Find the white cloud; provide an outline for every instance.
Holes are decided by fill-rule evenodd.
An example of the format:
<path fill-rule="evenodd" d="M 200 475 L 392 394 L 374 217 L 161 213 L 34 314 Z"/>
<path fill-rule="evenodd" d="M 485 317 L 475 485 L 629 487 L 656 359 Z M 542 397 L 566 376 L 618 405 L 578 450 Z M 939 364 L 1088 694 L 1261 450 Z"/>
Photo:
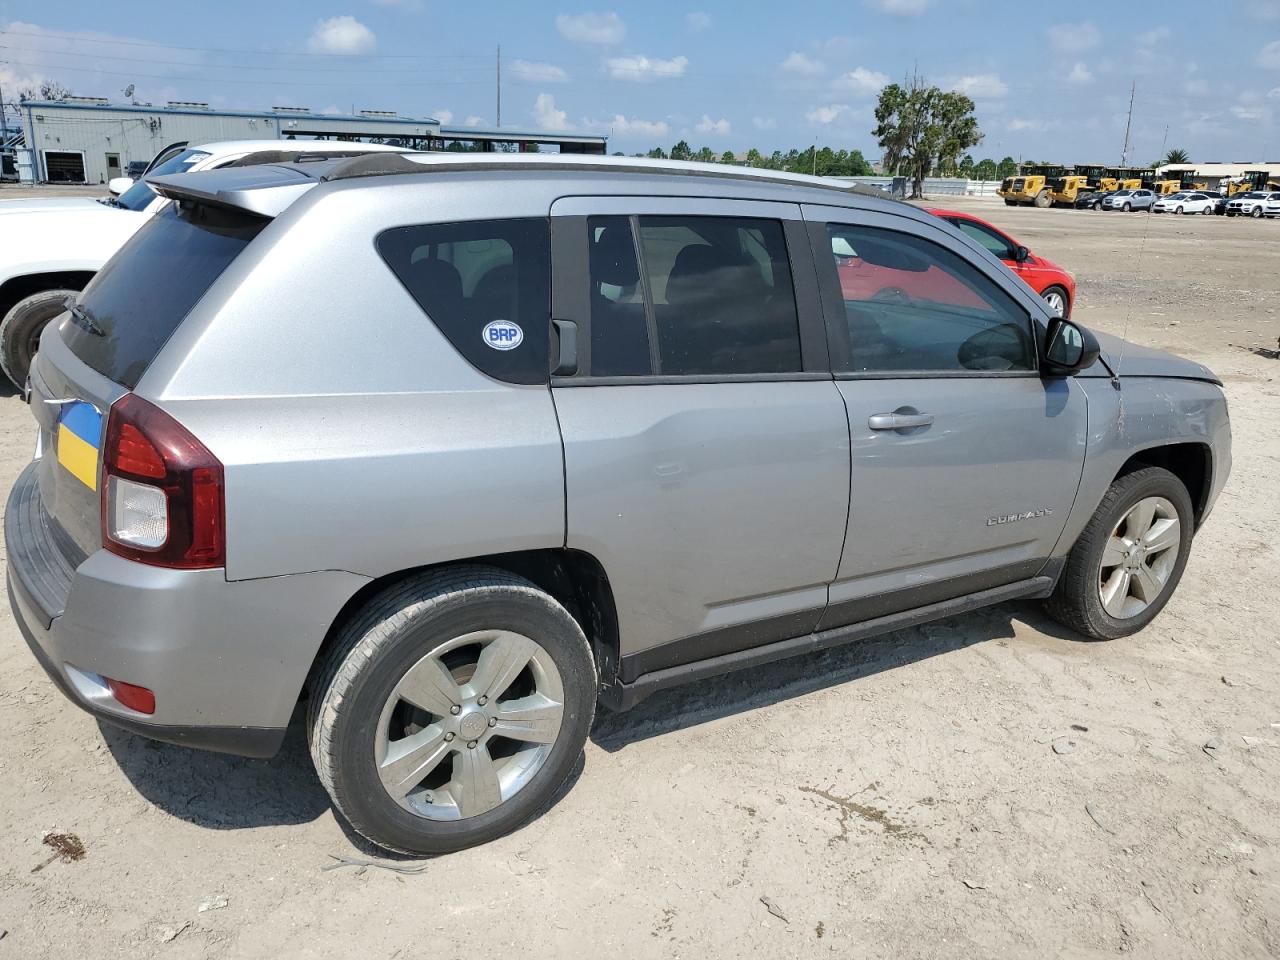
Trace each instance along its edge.
<path fill-rule="evenodd" d="M 1094 48 L 1101 42 L 1101 31 L 1091 22 L 1080 23 L 1063 23 L 1050 26 L 1046 32 L 1052 47 L 1060 53 L 1081 53 Z"/>
<path fill-rule="evenodd" d="M 844 104 L 831 104 L 813 107 L 806 114 L 806 118 L 809 122 L 824 125 L 828 125 L 835 121 L 840 115 L 850 108 Z"/>
<path fill-rule="evenodd" d="M 1007 130 L 1015 132 L 1024 131 L 1041 132 L 1057 128 L 1060 124 L 1056 121 L 1049 121 L 1036 118 L 1031 119 L 1011 118 L 1006 125 Z"/>
<path fill-rule="evenodd" d="M 561 14 L 555 19 L 558 32 L 567 39 L 576 42 L 603 45 L 614 45 L 619 43 L 625 38 L 627 30 L 625 23 L 615 12 L 601 13 L 588 13 L 576 15 Z"/>
<path fill-rule="evenodd" d="M 769 117 L 755 116 L 752 120 L 753 126 L 758 130 L 772 130 L 777 128 L 777 122 L 775 118 Z"/>
<path fill-rule="evenodd" d="M 485 119 L 477 115 L 470 115 L 462 122 L 464 127 L 474 128 L 483 126 L 485 123 Z"/>
<path fill-rule="evenodd" d="M 1247 107 L 1240 105 L 1235 105 L 1230 108 L 1230 112 L 1239 120 L 1247 122 L 1264 122 L 1268 120 L 1270 116 L 1270 112 L 1266 108 L 1258 107 Z"/>
<path fill-rule="evenodd" d="M 510 66 L 510 73 L 515 79 L 530 83 L 562 83 L 569 81 L 569 76 L 564 69 L 554 64 L 520 59 L 515 59 Z"/>
<path fill-rule="evenodd" d="M 1069 84 L 1080 86 L 1089 84 L 1094 80 L 1094 76 L 1088 67 L 1084 62 L 1077 61 L 1068 75 L 1066 79 Z"/>
<path fill-rule="evenodd" d="M 703 11 L 695 11 L 686 14 L 685 19 L 688 28 L 694 31 L 701 31 L 709 28 L 712 23 L 712 17 Z"/>
<path fill-rule="evenodd" d="M 703 133 L 714 133 L 720 135 L 728 135 L 731 131 L 731 127 L 730 123 L 725 117 L 718 120 L 712 120 L 709 115 L 704 113 L 701 119 L 696 126 L 697 131 Z"/>
<path fill-rule="evenodd" d="M 556 107 L 554 97 L 550 94 L 544 92 L 539 94 L 536 99 L 533 110 L 536 125 L 543 130 L 569 130 L 572 125 L 568 120 L 566 111 Z"/>
<path fill-rule="evenodd" d="M 441 125 L 446 126 L 452 123 L 454 116 L 453 111 L 446 109 L 441 109 L 433 111 L 431 115 L 438 120 Z"/>
<path fill-rule="evenodd" d="M 597 128 L 603 126 L 609 126 L 615 135 L 621 136 L 644 137 L 666 137 L 670 132 L 670 127 L 666 121 L 652 121 L 635 118 L 629 118 L 620 114 L 616 114 L 609 120 L 602 122 L 593 122 L 588 125 Z"/>
<path fill-rule="evenodd" d="M 615 79 L 639 82 L 648 82 L 656 80 L 677 78 L 683 75 L 689 62 L 686 57 L 680 56 L 670 59 L 654 59 L 641 55 L 629 56 L 606 59 L 606 66 L 611 77 Z"/>
<path fill-rule="evenodd" d="M 1171 31 L 1169 27 L 1165 26 L 1159 26 L 1152 29 L 1140 33 L 1137 38 L 1138 43 L 1143 46 L 1153 46 L 1161 42 L 1168 40 L 1171 36 Z"/>
<path fill-rule="evenodd" d="M 918 16 L 924 13 L 934 0 L 869 0 L 870 5 L 887 14 L 902 16 Z"/>
<path fill-rule="evenodd" d="M 317 22 L 307 42 L 309 52 L 322 54 L 361 55 L 373 53 L 376 49 L 377 43 L 374 33 L 367 27 L 351 16 L 345 15 L 322 20 Z"/>
<path fill-rule="evenodd" d="M 1277 87 L 1270 90 L 1267 95 L 1266 95 L 1268 99 L 1275 99 L 1280 100 L 1280 87 Z"/>
<path fill-rule="evenodd" d="M 1257 62 L 1259 66 L 1269 69 L 1280 69 L 1280 40 L 1276 40 L 1267 44 L 1262 48 L 1257 57 Z"/>
<path fill-rule="evenodd" d="M 810 76 L 816 76 L 826 71 L 826 65 L 822 62 L 810 57 L 801 52 L 796 51 L 789 54 L 787 58 L 781 63 L 781 69 L 793 73 Z"/>
<path fill-rule="evenodd" d="M 956 79 L 950 84 L 953 90 L 974 98 L 999 98 L 1005 96 L 1008 92 L 1008 86 L 994 73 L 965 76 Z"/>
<path fill-rule="evenodd" d="M 876 94 L 889 83 L 889 77 L 882 73 L 860 66 L 842 75 L 835 81 L 835 85 L 839 88 L 862 94 Z"/>

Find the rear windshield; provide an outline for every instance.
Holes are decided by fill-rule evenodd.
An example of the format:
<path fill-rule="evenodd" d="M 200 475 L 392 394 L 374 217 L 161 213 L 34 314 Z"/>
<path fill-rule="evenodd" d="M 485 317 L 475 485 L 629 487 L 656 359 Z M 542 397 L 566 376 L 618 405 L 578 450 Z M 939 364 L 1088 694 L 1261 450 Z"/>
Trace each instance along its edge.
<path fill-rule="evenodd" d="M 115 382 L 132 389 L 191 308 L 268 221 L 210 207 L 174 203 L 155 216 L 101 269 L 79 297 L 80 309 L 63 326 L 64 341 L 83 362 Z"/>
<path fill-rule="evenodd" d="M 172 156 L 152 169 L 149 176 L 155 176 L 187 172 L 195 165 L 210 156 L 210 152 L 189 149 Z M 116 199 L 117 205 L 135 211 L 142 211 L 155 199 L 156 194 L 145 182 L 139 179 L 133 186 Z"/>

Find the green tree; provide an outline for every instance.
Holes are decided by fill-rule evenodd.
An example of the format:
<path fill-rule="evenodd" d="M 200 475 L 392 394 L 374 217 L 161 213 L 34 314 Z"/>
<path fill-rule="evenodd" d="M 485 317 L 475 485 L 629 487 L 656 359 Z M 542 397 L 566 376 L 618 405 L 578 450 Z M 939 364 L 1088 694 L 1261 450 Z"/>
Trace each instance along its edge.
<path fill-rule="evenodd" d="M 910 176 L 912 183 L 911 197 L 922 197 L 923 180 L 938 168 L 953 168 L 962 151 L 981 142 L 982 138 L 974 115 L 975 105 L 970 98 L 957 92 L 945 92 L 936 87 L 926 86 L 917 76 L 906 86 L 891 84 L 882 89 L 875 113 L 877 125 L 873 133 L 884 152 L 886 168 L 892 173 Z"/>
<path fill-rule="evenodd" d="M 1178 164 L 1185 164 L 1190 162 L 1189 154 L 1186 150 L 1179 148 L 1175 148 L 1169 150 L 1163 160 L 1158 166 Z"/>
<path fill-rule="evenodd" d="M 987 181 L 991 181 L 1001 179 L 998 175 L 998 168 L 996 162 L 989 158 L 985 158 L 976 164 L 973 170 L 973 179 Z"/>
<path fill-rule="evenodd" d="M 667 153 L 660 147 L 655 147 L 648 151 L 646 155 L 648 158 L 659 159 L 668 159 Z"/>
<path fill-rule="evenodd" d="M 1018 165 L 1011 156 L 1007 156 L 999 162 L 996 173 L 995 179 L 1004 179 L 1011 176 L 1015 176 L 1018 172 Z"/>
<path fill-rule="evenodd" d="M 682 160 L 687 161 L 693 159 L 693 152 L 688 143 L 682 139 L 672 147 L 669 155 L 671 160 Z"/>
<path fill-rule="evenodd" d="M 736 157 L 733 151 L 725 150 L 719 159 L 719 162 L 725 164 L 734 164 L 738 162 Z"/>
<path fill-rule="evenodd" d="M 966 153 L 959 163 L 957 171 L 959 176 L 966 178 L 974 178 L 975 164 L 975 160 L 971 154 Z"/>
<path fill-rule="evenodd" d="M 765 165 L 765 159 L 762 155 L 759 150 L 753 147 L 748 150 L 746 156 L 746 164 L 751 167 L 761 167 Z"/>
<path fill-rule="evenodd" d="M 714 152 L 707 146 L 703 146 L 689 159 L 707 163 L 714 163 L 717 158 Z"/>

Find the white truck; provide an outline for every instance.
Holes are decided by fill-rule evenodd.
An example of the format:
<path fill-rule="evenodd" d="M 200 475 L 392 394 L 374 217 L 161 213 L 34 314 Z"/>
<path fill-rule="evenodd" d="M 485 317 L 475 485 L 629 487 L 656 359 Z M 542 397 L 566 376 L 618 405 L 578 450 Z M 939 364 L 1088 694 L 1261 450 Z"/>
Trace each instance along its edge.
<path fill-rule="evenodd" d="M 169 202 L 156 194 L 144 181 L 118 177 L 109 184 L 113 195 L 105 198 L 73 197 L 0 200 L 0 366 L 11 381 L 22 390 L 44 326 L 63 311 L 66 298 L 75 296 L 148 219 Z M 222 141 L 193 147 L 181 142 L 162 149 L 148 169 L 147 176 L 200 171 L 230 166 L 352 156 L 372 152 L 405 152 L 401 147 L 353 142 L 313 140 Z"/>

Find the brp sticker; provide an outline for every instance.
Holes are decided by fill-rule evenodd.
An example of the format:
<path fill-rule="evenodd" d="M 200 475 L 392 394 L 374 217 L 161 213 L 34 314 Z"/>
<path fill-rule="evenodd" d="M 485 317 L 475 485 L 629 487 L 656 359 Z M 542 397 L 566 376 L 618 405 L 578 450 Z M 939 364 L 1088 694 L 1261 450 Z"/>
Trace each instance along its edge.
<path fill-rule="evenodd" d="M 523 342 L 523 332 L 520 326 L 512 322 L 504 320 L 496 320 L 486 325 L 483 329 L 482 335 L 485 343 L 490 347 L 497 350 L 506 351 L 514 349 Z"/>

